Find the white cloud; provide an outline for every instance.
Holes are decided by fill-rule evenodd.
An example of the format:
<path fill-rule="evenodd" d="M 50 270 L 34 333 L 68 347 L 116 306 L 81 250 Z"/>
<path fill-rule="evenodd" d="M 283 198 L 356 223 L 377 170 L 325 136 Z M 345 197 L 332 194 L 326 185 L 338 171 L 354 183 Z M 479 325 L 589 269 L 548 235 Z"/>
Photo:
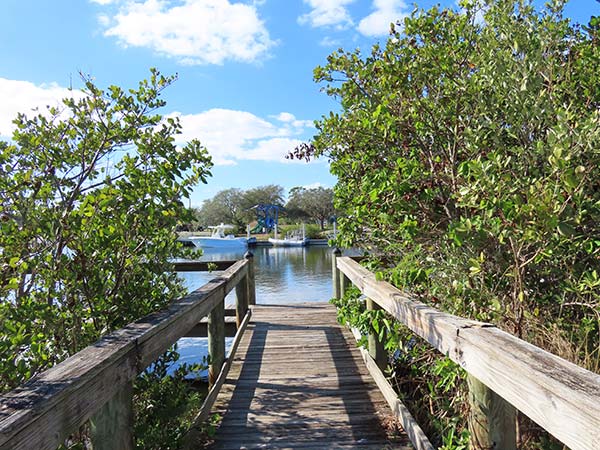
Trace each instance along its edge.
<path fill-rule="evenodd" d="M 14 80 L 0 78 L 0 97 L 2 100 L 0 103 L 0 135 L 6 136 L 10 136 L 15 128 L 12 122 L 16 117 L 18 113 L 24 113 L 29 116 L 45 112 L 47 106 L 54 107 L 60 107 L 63 98 L 81 95 L 78 91 L 71 91 L 55 83 L 36 85 L 28 81 Z"/>
<path fill-rule="evenodd" d="M 177 59 L 180 63 L 188 65 L 203 64 L 222 64 L 227 61 L 255 62 L 267 57 L 270 49 L 275 45 L 258 14 L 255 4 L 232 3 L 228 0 L 185 0 L 181 3 L 170 0 L 146 0 L 139 2 L 129 0 L 120 6 L 118 12 L 107 20 L 101 16 L 100 24 L 106 27 L 105 36 L 115 36 L 124 47 L 128 46 L 149 48 L 160 54 Z"/>
<path fill-rule="evenodd" d="M 293 114 L 287 112 L 283 112 L 275 116 L 270 116 L 277 120 L 296 129 L 296 130 L 300 130 L 306 128 L 314 128 L 314 123 L 310 120 L 301 120 L 297 119 Z"/>
<path fill-rule="evenodd" d="M 110 25 L 111 21 L 110 17 L 105 14 L 99 14 L 97 18 L 99 24 L 104 27 L 108 27 Z"/>
<path fill-rule="evenodd" d="M 197 114 L 183 114 L 176 112 L 167 115 L 180 117 L 183 133 L 177 137 L 177 142 L 181 144 L 197 137 L 209 149 L 215 163 L 220 165 L 235 164 L 241 160 L 255 160 L 291 162 L 284 157 L 299 144 L 304 136 L 313 126 L 312 121 L 298 119 L 290 112 L 282 112 L 267 119 L 262 118 L 249 112 L 224 109 L 211 109 Z M 29 115 L 46 112 L 46 106 L 60 107 L 62 98 L 82 95 L 81 91 L 75 90 L 71 91 L 54 83 L 37 85 L 30 82 L 0 78 L 0 96 L 3 100 L 0 104 L 0 136 L 10 137 L 14 128 L 12 121 L 20 111 Z"/>
<path fill-rule="evenodd" d="M 306 130 L 305 124 L 311 121 L 299 121 L 291 114 L 285 112 L 273 117 L 280 123 L 274 123 L 259 117 L 249 112 L 224 109 L 213 109 L 197 114 L 188 114 L 172 113 L 180 118 L 183 133 L 178 138 L 178 142 L 185 142 L 197 137 L 207 147 L 212 156 L 215 163 L 219 165 L 236 164 L 238 160 L 256 160 L 288 162 L 284 156 L 302 142 L 299 138 Z"/>
<path fill-rule="evenodd" d="M 118 2 L 120 0 L 89 0 L 93 3 L 96 3 L 102 5 L 107 5 L 109 4 Z"/>
<path fill-rule="evenodd" d="M 341 41 L 330 37 L 326 36 L 318 44 L 324 47 L 340 47 L 342 46 Z"/>
<path fill-rule="evenodd" d="M 303 15 L 298 18 L 299 24 L 307 24 L 313 27 L 333 26 L 339 29 L 343 29 L 353 25 L 353 22 L 346 6 L 354 2 L 356 0 L 303 0 L 307 4 L 313 9 L 308 13 Z"/>
<path fill-rule="evenodd" d="M 258 141 L 255 145 L 246 152 L 243 159 L 284 162 L 292 162 L 289 160 L 285 159 L 285 155 L 303 142 L 299 139 L 285 138 L 271 138 Z"/>
<path fill-rule="evenodd" d="M 373 5 L 374 11 L 360 21 L 357 28 L 360 33 L 364 35 L 373 37 L 387 35 L 390 29 L 390 24 L 402 19 L 408 16 L 408 8 L 406 4 L 403 0 L 374 0 Z"/>
<path fill-rule="evenodd" d="M 316 182 L 314 183 L 302 186 L 303 188 L 308 189 L 327 188 L 329 188 L 329 186 L 327 186 L 319 182 Z"/>
<path fill-rule="evenodd" d="M 281 112 L 281 113 L 273 117 L 282 122 L 289 123 L 294 121 L 295 120 L 295 116 L 293 114 L 286 112 Z"/>

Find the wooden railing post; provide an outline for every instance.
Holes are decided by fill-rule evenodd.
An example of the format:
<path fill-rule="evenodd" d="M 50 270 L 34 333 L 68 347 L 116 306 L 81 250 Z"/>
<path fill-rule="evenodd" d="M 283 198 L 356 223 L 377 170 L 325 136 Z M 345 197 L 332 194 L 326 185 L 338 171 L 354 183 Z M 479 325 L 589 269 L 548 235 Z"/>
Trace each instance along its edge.
<path fill-rule="evenodd" d="M 209 315 L 208 324 L 208 345 L 210 362 L 208 371 L 209 387 L 211 387 L 217 379 L 225 359 L 225 338 L 224 299 L 222 299 L 213 309 Z"/>
<path fill-rule="evenodd" d="M 332 253 L 332 276 L 333 294 L 333 298 L 337 299 L 341 298 L 340 291 L 340 272 L 337 266 L 337 258 L 341 256 L 342 253 L 340 249 L 336 247 Z"/>
<path fill-rule="evenodd" d="M 467 378 L 469 390 L 469 398 L 470 410 L 469 414 L 470 448 L 474 450 L 516 450 L 516 411 L 513 406 L 476 378 L 469 374 Z"/>
<path fill-rule="evenodd" d="M 119 391 L 90 418 L 90 431 L 93 448 L 95 450 L 111 450 L 115 449 L 130 450 L 134 449 L 133 426 L 133 407 L 132 403 L 133 393 L 133 383 L 129 382 Z"/>
<path fill-rule="evenodd" d="M 248 261 L 247 283 L 248 285 L 248 305 L 256 305 L 255 275 L 254 262 L 254 257 L 253 252 L 247 251 L 244 256 Z"/>
<path fill-rule="evenodd" d="M 344 273 L 340 271 L 340 298 L 343 298 L 348 288 L 351 284 L 350 280 L 349 279 Z"/>
<path fill-rule="evenodd" d="M 238 330 L 248 310 L 249 285 L 248 281 L 249 277 L 248 273 L 240 282 L 236 287 L 236 323 Z"/>
<path fill-rule="evenodd" d="M 372 330 L 368 336 L 368 352 L 382 372 L 387 368 L 388 360 L 387 354 L 384 347 L 385 336 L 380 340 L 378 335 Z M 366 302 L 367 310 L 372 311 L 381 310 L 380 306 L 370 298 L 366 298 Z"/>

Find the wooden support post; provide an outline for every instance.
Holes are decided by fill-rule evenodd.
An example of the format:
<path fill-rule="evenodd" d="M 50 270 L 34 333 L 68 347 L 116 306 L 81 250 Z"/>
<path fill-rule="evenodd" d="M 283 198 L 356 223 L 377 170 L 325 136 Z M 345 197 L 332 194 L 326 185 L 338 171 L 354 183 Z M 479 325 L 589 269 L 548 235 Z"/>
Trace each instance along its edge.
<path fill-rule="evenodd" d="M 373 359 L 376 363 L 379 369 L 384 372 L 387 367 L 388 362 L 388 358 L 384 347 L 385 335 L 381 341 L 378 335 L 371 331 L 368 336 L 368 350 L 369 354 Z M 380 310 L 381 308 L 378 304 L 368 297 L 366 301 L 367 310 L 371 311 Z"/>
<path fill-rule="evenodd" d="M 350 280 L 349 279 L 344 273 L 340 271 L 340 298 L 343 298 L 346 292 L 346 291 L 351 284 Z"/>
<path fill-rule="evenodd" d="M 224 310 L 224 299 L 222 299 L 213 309 L 209 315 L 208 328 L 208 345 L 210 361 L 208 372 L 209 382 L 209 387 L 212 387 L 218 376 L 225 360 L 225 333 Z"/>
<path fill-rule="evenodd" d="M 248 285 L 248 305 L 256 305 L 255 275 L 254 262 L 254 257 L 253 252 L 247 251 L 244 256 L 249 262 L 247 275 Z"/>
<path fill-rule="evenodd" d="M 470 406 L 469 421 L 469 429 L 471 436 L 470 449 L 475 450 L 516 450 L 516 411 L 513 406 L 476 378 L 469 374 L 467 378 L 469 390 L 469 402 Z"/>
<path fill-rule="evenodd" d="M 339 280 L 340 276 L 340 272 L 337 266 L 337 258 L 341 256 L 342 253 L 340 249 L 336 247 L 332 253 L 332 276 L 333 294 L 333 298 L 337 299 L 341 298 L 340 291 L 340 282 Z"/>
<path fill-rule="evenodd" d="M 238 330 L 248 310 L 249 285 L 248 287 L 248 274 L 236 285 L 236 323 Z"/>
<path fill-rule="evenodd" d="M 132 405 L 133 387 L 132 381 L 119 391 L 97 412 L 90 419 L 90 432 L 93 448 L 95 450 L 111 450 L 115 449 L 130 450 L 134 449 L 133 426 L 133 409 Z"/>

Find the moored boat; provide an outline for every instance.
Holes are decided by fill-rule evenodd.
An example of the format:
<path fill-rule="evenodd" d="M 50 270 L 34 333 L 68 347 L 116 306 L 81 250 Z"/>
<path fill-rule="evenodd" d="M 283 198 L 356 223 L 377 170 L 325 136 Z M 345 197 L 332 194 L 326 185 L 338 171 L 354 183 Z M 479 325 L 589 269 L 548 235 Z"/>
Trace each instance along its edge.
<path fill-rule="evenodd" d="M 231 234 L 225 234 L 225 230 L 235 228 L 231 225 L 227 225 L 222 223 L 220 225 L 208 227 L 213 230 L 211 236 L 191 236 L 187 239 L 192 242 L 196 247 L 203 248 L 223 248 L 232 249 L 237 248 L 241 249 L 247 247 L 247 239 L 242 237 L 238 238 Z"/>
<path fill-rule="evenodd" d="M 274 238 L 269 238 L 268 240 L 271 244 L 275 246 L 294 247 L 307 246 L 309 239 L 305 235 L 305 230 L 303 225 L 301 233 L 299 230 L 289 233 L 282 239 L 277 238 L 277 232 Z"/>

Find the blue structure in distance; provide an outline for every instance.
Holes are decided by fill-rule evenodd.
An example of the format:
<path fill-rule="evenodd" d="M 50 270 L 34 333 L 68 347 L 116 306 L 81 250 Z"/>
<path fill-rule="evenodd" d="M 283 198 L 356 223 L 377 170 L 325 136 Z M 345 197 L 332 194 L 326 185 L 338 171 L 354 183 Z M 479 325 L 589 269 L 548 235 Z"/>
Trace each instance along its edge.
<path fill-rule="evenodd" d="M 274 227 L 278 224 L 279 211 L 283 210 L 284 208 L 278 205 L 270 204 L 265 204 L 261 203 L 256 205 L 252 208 L 256 210 L 257 220 L 257 225 L 250 231 L 253 233 L 262 232 L 263 228 L 267 232 L 272 231 Z"/>

